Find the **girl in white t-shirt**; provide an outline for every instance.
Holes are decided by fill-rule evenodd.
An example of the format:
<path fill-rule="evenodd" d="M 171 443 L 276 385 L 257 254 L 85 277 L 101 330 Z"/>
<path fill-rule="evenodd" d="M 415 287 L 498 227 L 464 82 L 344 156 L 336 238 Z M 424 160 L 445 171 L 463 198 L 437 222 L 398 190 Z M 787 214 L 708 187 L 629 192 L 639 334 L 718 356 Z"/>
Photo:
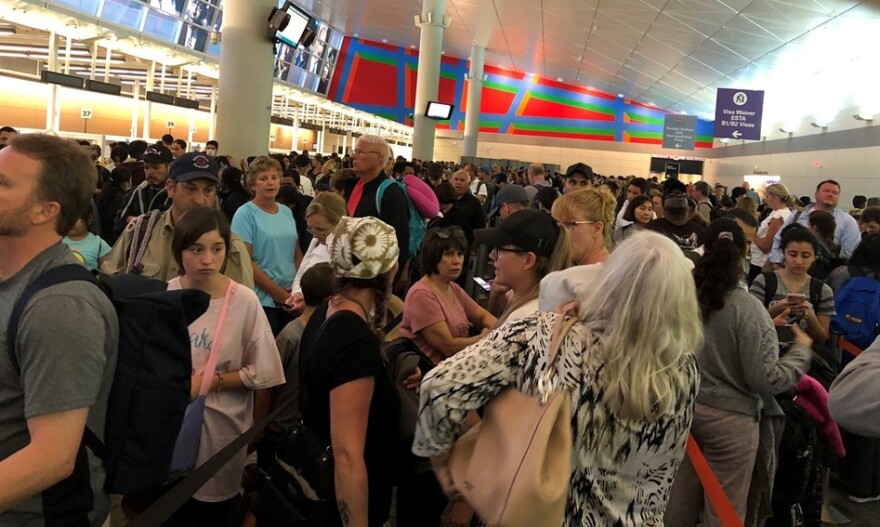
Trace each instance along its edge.
<path fill-rule="evenodd" d="M 211 295 L 209 309 L 189 326 L 192 348 L 193 369 L 191 395 L 197 397 L 212 347 L 224 298 L 230 294 L 227 314 L 223 324 L 217 363 L 206 400 L 204 418 L 196 466 L 201 465 L 228 444 L 248 430 L 254 424 L 254 391 L 267 389 L 285 382 L 281 360 L 268 321 L 257 296 L 251 289 L 236 283 L 220 273 L 225 260 L 230 241 L 230 227 L 223 213 L 206 208 L 196 208 L 184 215 L 175 226 L 172 251 L 182 274 L 169 282 L 168 290 L 199 289 Z M 196 493 L 173 517 L 173 525 L 223 526 L 236 525 L 239 518 L 233 518 L 240 499 L 239 488 L 245 464 L 245 453 L 243 449 Z"/>
<path fill-rule="evenodd" d="M 760 272 L 767 261 L 773 245 L 774 238 L 779 230 L 790 215 L 795 204 L 796 198 L 790 194 L 786 186 L 778 183 L 766 187 L 764 197 L 765 206 L 773 210 L 761 223 L 751 247 L 750 268 L 748 276 L 748 282 L 749 286 Z"/>

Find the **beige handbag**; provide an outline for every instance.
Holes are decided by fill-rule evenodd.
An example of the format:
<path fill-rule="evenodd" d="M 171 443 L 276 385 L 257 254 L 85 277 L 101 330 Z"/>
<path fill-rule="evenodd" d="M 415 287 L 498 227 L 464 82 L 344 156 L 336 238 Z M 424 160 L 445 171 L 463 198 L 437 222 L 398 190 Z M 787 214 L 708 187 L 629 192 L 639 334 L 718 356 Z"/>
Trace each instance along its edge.
<path fill-rule="evenodd" d="M 563 522 L 571 472 L 572 439 L 571 434 L 571 404 L 569 392 L 557 389 L 556 363 L 563 338 L 577 320 L 576 316 L 560 317 L 552 332 L 547 370 L 539 379 L 537 396 L 527 396 L 515 387 L 507 387 L 486 404 L 483 420 L 456 441 L 450 456 L 449 469 L 454 485 L 480 517 L 491 527 L 559 527 Z"/>

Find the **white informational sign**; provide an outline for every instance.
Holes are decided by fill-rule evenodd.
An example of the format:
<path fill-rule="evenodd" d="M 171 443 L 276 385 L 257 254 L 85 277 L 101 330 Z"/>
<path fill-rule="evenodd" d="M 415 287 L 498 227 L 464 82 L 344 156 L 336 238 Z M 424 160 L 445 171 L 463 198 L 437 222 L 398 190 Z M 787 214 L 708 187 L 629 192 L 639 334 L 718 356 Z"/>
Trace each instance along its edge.
<path fill-rule="evenodd" d="M 175 123 L 176 122 L 168 120 L 170 121 L 166 121 L 166 128 L 171 129 L 172 129 L 175 127 Z"/>
<path fill-rule="evenodd" d="M 81 108 L 81 118 L 84 119 L 92 119 L 93 114 L 92 109 L 85 108 Z"/>

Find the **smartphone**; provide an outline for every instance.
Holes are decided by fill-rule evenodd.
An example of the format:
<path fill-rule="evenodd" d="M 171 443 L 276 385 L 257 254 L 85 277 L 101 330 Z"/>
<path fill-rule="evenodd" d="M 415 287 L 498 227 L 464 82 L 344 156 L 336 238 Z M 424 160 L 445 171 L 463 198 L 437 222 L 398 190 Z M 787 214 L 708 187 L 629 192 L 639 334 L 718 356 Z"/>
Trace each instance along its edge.
<path fill-rule="evenodd" d="M 787 296 L 787 302 L 791 304 L 798 304 L 806 302 L 806 295 L 800 294 L 789 293 Z"/>
<path fill-rule="evenodd" d="M 490 284 L 487 281 L 480 277 L 474 277 L 473 280 L 484 290 L 488 292 L 491 288 Z"/>
<path fill-rule="evenodd" d="M 781 325 L 783 326 L 776 325 L 775 327 L 779 343 L 790 343 L 794 341 L 794 334 L 791 325 Z"/>

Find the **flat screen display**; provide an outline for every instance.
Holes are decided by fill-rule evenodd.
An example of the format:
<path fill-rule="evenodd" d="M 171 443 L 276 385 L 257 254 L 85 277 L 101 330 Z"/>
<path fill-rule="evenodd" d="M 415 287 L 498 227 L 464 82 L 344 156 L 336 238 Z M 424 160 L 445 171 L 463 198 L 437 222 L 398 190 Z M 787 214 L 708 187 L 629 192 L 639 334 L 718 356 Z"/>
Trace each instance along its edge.
<path fill-rule="evenodd" d="M 296 47 L 310 21 L 310 17 L 291 4 L 288 3 L 286 11 L 290 16 L 290 21 L 284 30 L 276 33 L 276 38 L 285 44 L 292 47 Z"/>
<path fill-rule="evenodd" d="M 428 103 L 425 115 L 431 119 L 444 120 L 450 119 L 454 106 L 454 105 L 432 101 Z"/>

